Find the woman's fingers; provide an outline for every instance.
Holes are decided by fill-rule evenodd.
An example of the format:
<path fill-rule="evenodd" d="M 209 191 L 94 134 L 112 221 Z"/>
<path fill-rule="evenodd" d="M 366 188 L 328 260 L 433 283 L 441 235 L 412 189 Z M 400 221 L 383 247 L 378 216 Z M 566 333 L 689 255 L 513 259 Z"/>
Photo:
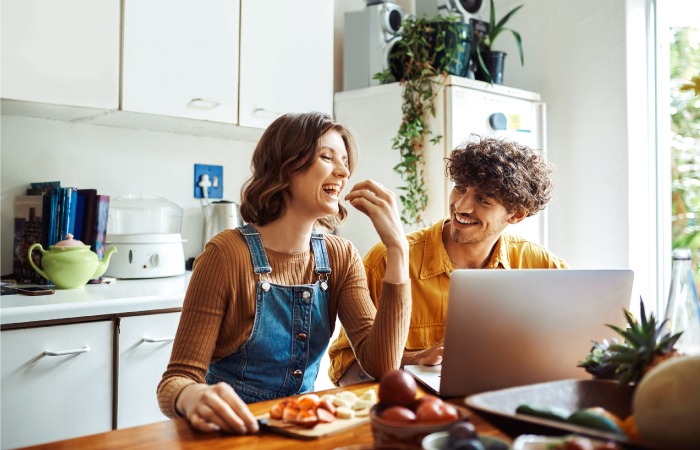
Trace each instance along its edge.
<path fill-rule="evenodd" d="M 213 386 L 197 385 L 195 389 L 199 390 L 195 403 L 186 416 L 194 428 L 204 432 L 221 431 L 238 434 L 256 433 L 259 429 L 257 421 L 246 405 L 235 392 L 231 386 L 225 383 L 219 383 Z"/>
<path fill-rule="evenodd" d="M 350 192 L 346 195 L 345 199 L 354 207 L 355 207 L 365 214 L 369 215 L 382 212 L 399 214 L 394 193 L 386 188 L 380 183 L 373 180 L 365 180 L 355 184 Z"/>
<path fill-rule="evenodd" d="M 215 387 L 219 395 L 221 402 L 220 407 L 226 411 L 233 409 L 234 415 L 223 415 L 224 419 L 227 420 L 227 425 L 233 428 L 233 430 L 242 434 L 249 433 L 255 433 L 259 431 L 259 426 L 257 420 L 243 400 L 237 395 L 231 386 L 225 383 L 218 383 Z"/>

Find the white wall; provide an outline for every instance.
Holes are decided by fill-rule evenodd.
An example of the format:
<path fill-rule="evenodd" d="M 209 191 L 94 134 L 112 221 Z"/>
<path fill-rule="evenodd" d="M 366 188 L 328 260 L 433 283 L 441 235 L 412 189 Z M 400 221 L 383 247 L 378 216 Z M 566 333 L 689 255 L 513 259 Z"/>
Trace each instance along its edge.
<path fill-rule="evenodd" d="M 548 150 L 550 159 L 555 165 L 555 196 L 549 211 L 550 247 L 576 267 L 597 267 L 603 262 L 605 267 L 632 267 L 636 275 L 636 291 L 646 297 L 655 295 L 655 252 L 654 205 L 653 148 L 648 124 L 646 10 L 646 0 L 609 1 L 539 0 L 496 2 L 498 18 L 516 4 L 526 5 L 513 17 L 510 25 L 522 34 L 525 59 L 524 67 L 520 65 L 514 40 L 509 33 L 497 39 L 499 48 L 508 52 L 505 73 L 505 84 L 541 93 L 548 109 Z"/>
<path fill-rule="evenodd" d="M 174 202 L 184 209 L 182 229 L 186 257 L 196 256 L 202 249 L 203 216 L 200 200 L 193 197 L 194 163 L 200 163 L 224 166 L 224 199 L 239 201 L 240 188 L 250 172 L 249 168 L 254 142 L 230 140 L 100 126 L 52 120 L 2 115 L 1 157 L 2 213 L 1 228 L 2 274 L 12 273 L 13 202 L 15 195 L 23 195 L 29 182 L 60 180 L 63 186 L 76 186 L 80 188 L 96 188 L 99 193 L 114 197 L 131 193 L 146 193 L 159 195 Z"/>
<path fill-rule="evenodd" d="M 628 215 L 627 210 L 627 171 L 628 157 L 627 136 L 625 8 L 624 2 L 600 0 L 582 2 L 554 0 L 529 0 L 509 24 L 523 35 L 525 66 L 521 67 L 512 36 L 508 33 L 499 36 L 496 42 L 498 48 L 508 53 L 504 78 L 506 84 L 541 93 L 548 109 L 548 152 L 550 160 L 556 165 L 555 180 L 555 198 L 550 205 L 550 242 L 553 250 L 577 266 L 594 266 L 604 253 L 610 265 L 623 266 L 628 265 L 627 250 Z M 497 18 L 511 9 L 505 4 L 496 4 Z"/>

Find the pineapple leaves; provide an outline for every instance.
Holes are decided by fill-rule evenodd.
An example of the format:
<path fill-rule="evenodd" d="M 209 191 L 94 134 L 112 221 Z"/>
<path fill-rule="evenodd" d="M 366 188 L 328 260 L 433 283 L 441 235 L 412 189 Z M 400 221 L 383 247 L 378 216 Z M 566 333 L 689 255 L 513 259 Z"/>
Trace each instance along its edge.
<path fill-rule="evenodd" d="M 578 365 L 598 378 L 609 379 L 617 379 L 619 385 L 639 382 L 645 373 L 654 366 L 665 359 L 676 355 L 675 345 L 682 333 L 672 334 L 666 330 L 666 320 L 659 322 L 652 312 L 647 315 L 642 298 L 640 298 L 640 317 L 638 321 L 631 312 L 623 309 L 628 326 L 624 329 L 611 324 L 605 324 L 625 339 L 620 343 L 614 341 L 609 346 L 605 340 L 601 345 L 594 341 L 594 346 L 585 360 Z"/>

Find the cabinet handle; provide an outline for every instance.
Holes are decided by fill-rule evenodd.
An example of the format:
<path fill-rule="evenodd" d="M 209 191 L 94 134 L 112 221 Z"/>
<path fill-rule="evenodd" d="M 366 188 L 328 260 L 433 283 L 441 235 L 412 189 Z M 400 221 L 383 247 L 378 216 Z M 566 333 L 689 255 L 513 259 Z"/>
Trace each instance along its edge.
<path fill-rule="evenodd" d="M 282 114 L 282 113 L 274 111 L 267 110 L 263 108 L 255 108 L 252 113 L 253 116 L 256 116 L 261 118 L 276 119 L 283 115 Z"/>
<path fill-rule="evenodd" d="M 142 338 L 141 342 L 146 343 L 155 343 L 170 342 L 174 341 L 175 338 L 176 337 L 173 336 L 169 337 L 149 338 L 146 337 Z"/>
<path fill-rule="evenodd" d="M 43 356 L 59 356 L 72 355 L 89 352 L 91 347 L 87 346 L 86 346 L 81 348 L 54 352 L 50 351 L 45 351 L 43 352 Z"/>
<path fill-rule="evenodd" d="M 188 102 L 187 106 L 190 107 L 200 109 L 213 109 L 221 105 L 221 103 L 215 100 L 210 99 L 198 98 L 193 98 Z"/>

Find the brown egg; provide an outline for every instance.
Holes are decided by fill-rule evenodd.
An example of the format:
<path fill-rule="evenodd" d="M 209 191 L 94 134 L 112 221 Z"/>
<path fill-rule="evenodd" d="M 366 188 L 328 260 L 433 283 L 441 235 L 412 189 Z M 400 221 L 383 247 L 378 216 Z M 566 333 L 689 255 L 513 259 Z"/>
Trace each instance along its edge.
<path fill-rule="evenodd" d="M 379 385 L 378 392 L 379 403 L 386 407 L 397 406 L 410 407 L 415 399 L 417 387 L 414 378 L 406 372 L 402 370 L 395 370 L 386 373 L 382 378 Z"/>
<path fill-rule="evenodd" d="M 400 406 L 393 406 L 386 409 L 381 413 L 381 417 L 385 419 L 400 422 L 412 422 L 416 420 L 416 414 L 408 408 Z"/>

